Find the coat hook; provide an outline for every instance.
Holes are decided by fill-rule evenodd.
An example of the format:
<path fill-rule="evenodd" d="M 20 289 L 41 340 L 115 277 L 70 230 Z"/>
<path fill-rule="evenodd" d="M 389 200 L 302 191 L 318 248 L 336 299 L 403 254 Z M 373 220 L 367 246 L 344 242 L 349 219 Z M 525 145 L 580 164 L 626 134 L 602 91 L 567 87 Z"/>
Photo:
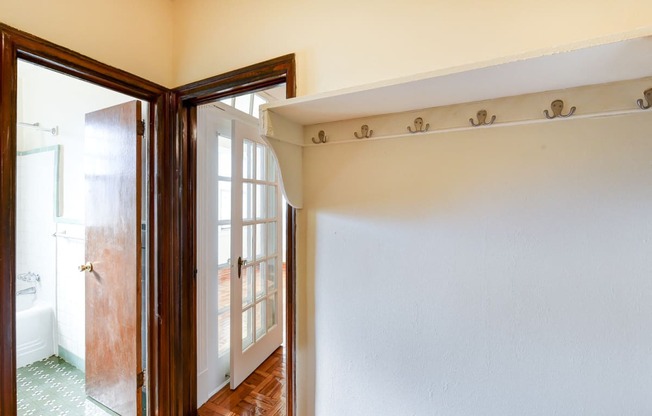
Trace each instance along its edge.
<path fill-rule="evenodd" d="M 487 111 L 483 109 L 483 110 L 478 111 L 477 114 L 478 123 L 476 124 L 472 118 L 469 119 L 470 123 L 475 127 L 485 125 L 492 125 L 496 119 L 495 115 L 492 116 L 490 121 L 486 122 L 487 115 Z"/>
<path fill-rule="evenodd" d="M 544 110 L 544 113 L 547 119 L 553 119 L 559 117 L 565 118 L 573 115 L 576 110 L 575 106 L 571 107 L 567 114 L 562 114 L 562 109 L 563 111 L 564 104 L 563 100 L 558 99 L 551 102 L 551 108 L 553 115 L 551 116 L 548 111 L 549 110 Z"/>
<path fill-rule="evenodd" d="M 647 101 L 647 105 L 643 105 L 643 99 L 639 99 L 638 98 L 637 103 L 640 108 L 644 110 L 649 109 L 652 105 L 652 88 L 650 88 L 646 90 L 645 89 L 644 94 L 645 100 Z"/>
<path fill-rule="evenodd" d="M 407 128 L 410 133 L 418 133 L 425 132 L 429 130 L 429 124 L 423 125 L 423 118 L 419 117 L 414 120 L 414 124 L 415 128 L 413 131 L 409 125 Z"/>
<path fill-rule="evenodd" d="M 357 132 L 354 132 L 355 137 L 358 139 L 369 138 L 372 136 L 373 132 L 373 130 L 370 130 L 367 124 L 361 126 L 361 133 L 359 136 Z"/>
<path fill-rule="evenodd" d="M 327 141 L 327 136 L 326 136 L 324 131 L 322 130 L 320 130 L 318 134 L 318 139 L 315 139 L 315 137 L 312 137 L 312 142 L 315 144 L 319 144 L 328 142 Z"/>

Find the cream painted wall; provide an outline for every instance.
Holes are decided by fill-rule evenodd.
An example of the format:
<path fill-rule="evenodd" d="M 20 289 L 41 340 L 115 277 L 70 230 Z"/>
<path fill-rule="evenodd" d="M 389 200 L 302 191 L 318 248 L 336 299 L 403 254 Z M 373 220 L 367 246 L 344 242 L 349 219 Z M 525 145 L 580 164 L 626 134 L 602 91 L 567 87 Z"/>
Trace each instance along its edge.
<path fill-rule="evenodd" d="M 173 25 L 172 0 L 62 0 L 58 1 L 40 0 L 1 0 L 0 5 L 0 22 L 4 23 L 121 69 L 166 86 L 173 86 L 172 72 L 173 56 L 172 52 L 173 34 L 171 29 Z"/>
<path fill-rule="evenodd" d="M 652 341 L 652 257 L 652 186 L 651 115 L 643 113 L 607 119 L 570 121 L 534 126 L 510 127 L 304 149 L 305 209 L 301 211 L 305 256 L 307 324 L 300 324 L 304 334 L 303 363 L 308 367 L 299 383 L 307 398 L 314 385 L 314 415 L 552 415 L 652 414 L 652 357 L 649 352 Z M 309 401 L 299 415 L 313 415 Z"/>
<path fill-rule="evenodd" d="M 379 1 L 317 0 L 313 1 L 285 0 L 266 2 L 251 0 L 186 0 L 174 2 L 177 25 L 175 53 L 175 85 L 183 84 L 294 51 L 297 55 L 298 95 L 318 93 L 457 66 L 487 61 L 518 54 L 528 55 L 539 50 L 560 50 L 563 46 L 651 26 L 652 3 L 647 0 L 625 0 L 618 2 L 597 2 L 588 0 L 543 2 L 534 0 L 507 0 L 491 3 L 466 0 L 454 1 L 411 0 L 400 2 Z"/>
<path fill-rule="evenodd" d="M 99 0 L 91 4 L 77 0 L 50 2 L 42 0 L 5 0 L 0 3 L 0 21 L 63 45 L 107 63 L 168 86 L 175 86 L 287 53 L 297 53 L 299 95 L 318 93 L 455 66 L 471 64 L 517 54 L 534 55 L 541 50 L 558 50 L 576 42 L 590 44 L 592 39 L 648 28 L 652 4 L 646 0 L 625 0 L 618 2 L 594 2 L 583 0 L 570 2 L 504 1 L 499 4 L 467 1 L 349 2 L 334 0 L 260 2 L 251 0 L 187 0 L 172 2 L 165 0 Z M 315 291 L 336 288 L 323 286 L 328 273 L 315 274 L 314 249 L 322 247 L 324 226 L 339 226 L 340 222 L 324 222 L 320 211 L 342 201 L 333 192 L 338 183 L 350 185 L 339 175 L 336 182 L 330 182 L 325 198 L 334 197 L 334 201 L 318 200 L 314 206 L 299 215 L 299 249 L 308 249 L 299 253 L 299 295 L 299 369 L 300 415 L 310 415 L 315 382 L 322 393 L 317 398 L 318 410 L 324 414 L 325 401 L 342 378 L 346 379 L 349 369 L 336 366 L 337 370 L 347 370 L 335 380 L 333 371 L 314 361 L 316 342 L 322 342 L 333 319 L 323 319 L 330 314 L 332 295 L 315 299 Z M 307 165 L 307 188 L 321 189 L 321 178 L 313 166 Z M 332 149 L 333 155 L 325 160 L 352 164 L 346 157 L 340 162 L 337 149 Z M 372 188 L 366 196 L 381 195 L 380 190 Z M 384 142 L 372 145 L 384 150 L 390 145 Z M 347 216 L 358 207 L 343 207 Z M 333 378 L 331 389 L 323 383 Z M 381 152 L 379 163 L 389 157 Z M 332 355 L 325 354 L 325 362 L 331 362 Z M 326 165 L 328 172 L 334 172 L 333 165 Z M 405 218 L 395 218 L 390 221 L 403 222 Z M 353 261 L 345 256 L 345 266 Z M 396 385 L 406 381 L 396 378 Z"/>
<path fill-rule="evenodd" d="M 4 0 L 0 3 L 0 21 L 166 86 L 176 86 L 291 52 L 297 53 L 299 96 L 328 91 L 445 68 L 487 61 L 517 54 L 536 54 L 540 51 L 560 50 L 566 45 L 651 27 L 646 17 L 652 12 L 652 4 L 645 0 L 626 0 L 617 3 L 582 0 L 571 2 L 504 1 L 490 6 L 470 0 L 453 2 L 414 0 L 399 3 L 366 1 L 322 0 L 308 2 L 296 0 L 280 0 L 276 2 L 193 0 L 84 1 Z"/>

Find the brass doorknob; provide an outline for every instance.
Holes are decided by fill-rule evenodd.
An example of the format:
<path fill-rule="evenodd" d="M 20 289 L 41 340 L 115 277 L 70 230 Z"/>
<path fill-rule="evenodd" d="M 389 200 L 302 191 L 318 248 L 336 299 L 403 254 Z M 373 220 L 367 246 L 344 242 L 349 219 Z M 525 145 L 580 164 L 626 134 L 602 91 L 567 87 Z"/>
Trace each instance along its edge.
<path fill-rule="evenodd" d="M 93 270 L 93 266 L 91 262 L 87 262 L 86 264 L 78 266 L 78 270 L 81 272 L 92 272 Z"/>

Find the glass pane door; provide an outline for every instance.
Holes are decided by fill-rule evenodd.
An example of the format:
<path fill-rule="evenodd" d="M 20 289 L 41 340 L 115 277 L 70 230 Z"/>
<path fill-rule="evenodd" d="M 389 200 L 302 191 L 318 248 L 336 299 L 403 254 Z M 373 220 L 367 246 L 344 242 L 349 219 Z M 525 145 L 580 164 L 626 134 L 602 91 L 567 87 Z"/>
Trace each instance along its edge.
<path fill-rule="evenodd" d="M 276 161 L 272 152 L 258 137 L 257 127 L 234 121 L 234 134 L 233 170 L 234 174 L 233 187 L 234 195 L 242 195 L 235 198 L 232 214 L 234 230 L 241 231 L 232 235 L 234 272 L 238 278 L 232 280 L 232 305 L 231 309 L 232 337 L 232 367 L 231 388 L 236 387 L 281 344 L 283 332 L 278 320 L 281 313 L 279 275 L 281 269 L 280 242 L 281 235 L 280 198 Z"/>

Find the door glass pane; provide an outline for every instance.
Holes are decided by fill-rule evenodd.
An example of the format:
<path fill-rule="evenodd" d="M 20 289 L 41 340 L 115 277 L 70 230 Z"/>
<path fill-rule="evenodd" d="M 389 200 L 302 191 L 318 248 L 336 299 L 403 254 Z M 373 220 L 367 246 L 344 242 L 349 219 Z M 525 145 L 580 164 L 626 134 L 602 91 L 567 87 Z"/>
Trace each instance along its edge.
<path fill-rule="evenodd" d="M 268 101 L 256 94 L 254 94 L 253 97 L 254 102 L 253 103 L 253 108 L 252 115 L 257 118 L 259 118 L 259 107 L 267 102 Z"/>
<path fill-rule="evenodd" d="M 273 291 L 276 290 L 277 284 L 276 261 L 277 260 L 272 260 L 274 261 L 268 261 L 267 264 L 267 277 L 268 293 Z"/>
<path fill-rule="evenodd" d="M 267 224 L 267 256 L 274 256 L 277 251 L 277 222 L 271 222 Z"/>
<path fill-rule="evenodd" d="M 243 251 L 242 258 L 248 260 L 252 260 L 253 248 L 253 225 L 242 226 L 242 233 Z"/>
<path fill-rule="evenodd" d="M 266 188 L 268 201 L 267 214 L 267 218 L 272 218 L 276 216 L 277 206 L 277 190 L 276 186 L 271 185 Z"/>
<path fill-rule="evenodd" d="M 256 338 L 257 342 L 266 332 L 266 320 L 267 304 L 266 299 L 256 304 Z"/>
<path fill-rule="evenodd" d="M 228 138 L 220 135 L 218 137 L 218 175 L 221 176 L 230 178 L 232 174 L 231 171 L 232 164 L 231 145 L 232 141 Z"/>
<path fill-rule="evenodd" d="M 242 313 L 242 347 L 243 351 L 251 345 L 254 341 L 253 336 L 253 330 L 254 332 L 253 323 L 253 307 L 246 310 Z"/>
<path fill-rule="evenodd" d="M 234 98 L 232 97 L 228 98 L 222 99 L 219 101 L 230 106 L 233 106 L 234 104 Z"/>
<path fill-rule="evenodd" d="M 252 94 L 248 94 L 244 95 L 236 96 L 235 101 L 235 108 L 245 113 L 250 114 L 251 112 L 251 104 Z"/>
<path fill-rule="evenodd" d="M 278 296 L 276 293 L 268 297 L 268 301 L 267 322 L 267 330 L 271 329 L 277 322 L 277 302 Z"/>
<path fill-rule="evenodd" d="M 256 180 L 267 180 L 267 167 L 266 169 L 267 161 L 267 150 L 265 146 L 260 144 L 256 144 Z"/>
<path fill-rule="evenodd" d="M 243 267 L 241 279 L 242 279 L 242 305 L 243 309 L 252 304 L 253 303 L 254 283 L 254 272 L 252 266 Z"/>
<path fill-rule="evenodd" d="M 231 243 L 231 225 L 218 225 L 218 250 L 217 257 L 218 265 L 230 265 L 229 259 L 230 261 L 231 249 L 230 245 Z"/>
<path fill-rule="evenodd" d="M 244 139 L 243 144 L 243 179 L 254 179 L 254 144 L 252 141 Z"/>
<path fill-rule="evenodd" d="M 266 244 L 267 246 L 266 234 L 267 224 L 262 223 L 260 224 L 256 224 L 256 260 L 264 258 L 266 254 Z"/>
<path fill-rule="evenodd" d="M 242 211 L 243 209 L 242 216 L 244 221 L 253 220 L 253 199 L 254 185 L 250 183 L 243 183 L 242 186 L 243 193 L 242 197 L 243 199 L 242 204 Z"/>
<path fill-rule="evenodd" d="M 255 285 L 256 300 L 258 300 L 266 295 L 266 281 L 265 277 L 266 271 L 266 262 L 262 262 L 256 265 L 255 270 L 256 276 L 255 281 L 256 287 Z"/>
<path fill-rule="evenodd" d="M 230 286 L 231 268 L 227 266 L 218 270 L 218 314 L 222 314 L 230 310 Z"/>
<path fill-rule="evenodd" d="M 221 357 L 229 353 L 230 347 L 230 311 L 226 312 L 218 315 L 218 357 Z"/>
<path fill-rule="evenodd" d="M 256 185 L 256 219 L 265 219 L 267 214 L 267 200 L 266 196 L 267 186 L 265 185 Z"/>
<path fill-rule="evenodd" d="M 221 221 L 229 221 L 231 218 L 231 181 L 220 180 L 218 183 L 218 219 Z"/>

